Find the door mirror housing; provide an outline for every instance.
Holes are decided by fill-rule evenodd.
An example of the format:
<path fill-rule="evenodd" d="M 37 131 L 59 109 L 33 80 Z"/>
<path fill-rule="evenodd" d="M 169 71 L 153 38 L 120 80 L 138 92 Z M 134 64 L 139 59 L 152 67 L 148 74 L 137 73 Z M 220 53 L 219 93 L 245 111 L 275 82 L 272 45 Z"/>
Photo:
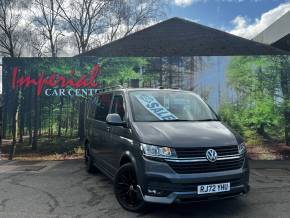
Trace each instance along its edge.
<path fill-rule="evenodd" d="M 119 126 L 125 126 L 125 122 L 123 122 L 119 114 L 115 113 L 111 114 L 108 114 L 106 118 L 106 122 L 110 125 Z"/>

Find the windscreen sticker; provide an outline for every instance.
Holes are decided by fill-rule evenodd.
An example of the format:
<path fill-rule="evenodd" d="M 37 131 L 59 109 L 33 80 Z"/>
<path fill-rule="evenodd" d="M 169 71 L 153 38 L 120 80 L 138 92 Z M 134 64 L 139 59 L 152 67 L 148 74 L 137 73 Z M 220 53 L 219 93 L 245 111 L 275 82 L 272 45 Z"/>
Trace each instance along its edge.
<path fill-rule="evenodd" d="M 143 105 L 145 109 L 151 113 L 160 120 L 174 120 L 178 119 L 177 117 L 160 104 L 154 97 L 150 95 L 141 94 L 137 94 L 135 95 L 139 102 Z"/>

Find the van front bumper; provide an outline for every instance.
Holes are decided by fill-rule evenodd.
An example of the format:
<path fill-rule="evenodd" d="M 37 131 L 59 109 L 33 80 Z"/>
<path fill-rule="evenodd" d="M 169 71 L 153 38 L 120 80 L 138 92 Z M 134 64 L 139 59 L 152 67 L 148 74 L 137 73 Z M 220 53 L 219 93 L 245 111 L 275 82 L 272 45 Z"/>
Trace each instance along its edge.
<path fill-rule="evenodd" d="M 167 163 L 151 160 L 144 158 L 144 165 L 145 169 L 142 180 L 143 182 L 140 187 L 144 201 L 154 203 L 160 203 L 164 204 L 193 202 L 197 201 L 212 200 L 227 198 L 239 196 L 248 193 L 250 189 L 249 184 L 249 168 L 247 158 L 244 159 L 243 166 L 239 169 L 205 173 L 181 174 L 176 173 Z M 197 192 L 197 185 L 205 185 L 222 183 L 226 183 L 230 182 L 230 191 L 218 193 L 206 194 L 199 195 Z"/>
<path fill-rule="evenodd" d="M 235 197 L 244 195 L 245 194 L 249 191 L 249 185 L 240 185 L 242 186 L 231 187 L 231 190 L 228 192 L 211 194 L 199 196 L 196 191 L 188 192 L 172 192 L 168 195 L 164 197 L 159 197 L 147 195 L 143 195 L 143 197 L 144 201 L 152 203 L 170 204 L 173 203 L 187 203 L 194 202 L 207 201 L 223 199 Z"/>

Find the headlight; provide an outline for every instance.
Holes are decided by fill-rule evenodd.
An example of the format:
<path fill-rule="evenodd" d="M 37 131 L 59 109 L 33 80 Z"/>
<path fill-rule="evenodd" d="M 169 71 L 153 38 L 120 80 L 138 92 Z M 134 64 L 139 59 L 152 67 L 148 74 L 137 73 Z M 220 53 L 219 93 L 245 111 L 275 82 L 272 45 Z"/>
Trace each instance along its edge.
<path fill-rule="evenodd" d="M 148 145 L 148 144 L 141 143 L 141 149 L 144 155 L 147 156 L 155 157 L 168 158 L 175 158 L 177 157 L 176 153 L 174 149 L 169 147 L 164 147 L 152 145 Z"/>
<path fill-rule="evenodd" d="M 246 152 L 246 148 L 245 143 L 242 143 L 238 145 L 238 148 L 239 154 L 244 154 Z"/>

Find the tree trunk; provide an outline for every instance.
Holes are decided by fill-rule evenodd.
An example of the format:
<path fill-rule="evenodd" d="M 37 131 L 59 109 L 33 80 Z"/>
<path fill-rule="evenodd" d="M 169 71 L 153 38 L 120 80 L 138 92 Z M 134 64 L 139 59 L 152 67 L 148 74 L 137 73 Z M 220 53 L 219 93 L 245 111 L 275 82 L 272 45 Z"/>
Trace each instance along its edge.
<path fill-rule="evenodd" d="M 24 99 L 23 92 L 22 94 L 19 107 L 20 107 L 19 112 L 19 117 L 20 115 L 19 122 L 19 143 L 23 143 L 24 126 L 25 117 L 25 113 L 24 111 L 25 111 Z"/>
<path fill-rule="evenodd" d="M 85 100 L 82 98 L 81 97 L 79 104 L 79 124 L 78 133 L 80 142 L 83 142 L 84 140 L 85 134 L 84 125 L 85 119 L 84 121 L 85 117 Z M 83 44 L 82 47 L 82 52 L 83 54 L 86 50 L 86 44 Z M 80 65 L 81 69 L 84 69 L 84 64 L 81 58 Z"/>
<path fill-rule="evenodd" d="M 48 133 L 49 139 L 52 135 L 51 130 L 51 121 L 52 123 L 51 116 L 51 107 L 52 101 L 51 103 L 51 98 L 49 98 L 48 111 Z"/>
<path fill-rule="evenodd" d="M 32 94 L 32 90 L 33 89 L 29 88 L 29 95 L 28 108 L 27 112 L 28 120 L 29 138 L 29 145 L 32 145 L 32 136 L 33 138 L 32 133 L 32 98 L 33 98 Z"/>
<path fill-rule="evenodd" d="M 290 68 L 289 66 L 290 62 L 288 57 L 282 56 L 284 57 L 281 57 L 283 66 L 280 72 L 280 82 L 281 88 L 283 95 L 284 100 L 283 105 L 283 112 L 285 124 L 284 127 L 284 131 L 285 141 L 286 145 L 290 146 L 290 107 L 289 109 L 290 101 Z"/>
<path fill-rule="evenodd" d="M 59 138 L 61 135 L 62 120 L 63 105 L 63 96 L 61 96 L 60 99 L 60 107 L 58 119 L 58 134 L 57 134 Z"/>
<path fill-rule="evenodd" d="M 70 103 L 71 99 L 69 97 L 68 100 L 66 104 L 67 106 L 66 114 L 65 129 L 65 136 L 67 136 L 69 123 L 69 109 L 68 105 L 70 105 Z"/>
<path fill-rule="evenodd" d="M 262 136 L 264 137 L 265 135 L 265 126 L 266 125 L 262 124 L 257 128 L 257 133 Z"/>
<path fill-rule="evenodd" d="M 54 100 L 55 99 L 51 98 L 51 109 L 50 116 L 51 114 L 50 121 L 50 127 L 51 131 L 51 135 L 52 137 L 54 133 L 53 129 L 54 117 L 53 108 L 54 110 L 54 106 L 53 102 L 54 104 Z"/>
<path fill-rule="evenodd" d="M 81 99 L 79 103 L 79 127 L 78 132 L 79 138 L 81 142 L 84 140 L 84 122 L 85 108 L 85 104 L 84 99 Z"/>
<path fill-rule="evenodd" d="M 39 125 L 38 118 L 39 120 L 38 111 L 38 99 L 37 94 L 35 91 L 34 102 L 34 124 L 33 133 L 32 146 L 32 150 L 37 150 L 37 146 L 38 130 L 38 123 Z"/>
<path fill-rule="evenodd" d="M 284 130 L 285 140 L 286 145 L 290 146 L 290 112 L 288 107 L 286 105 L 285 108 L 284 114 L 285 122 L 285 126 Z"/>
<path fill-rule="evenodd" d="M 9 158 L 7 159 L 12 160 L 15 152 L 16 141 L 17 133 L 18 123 L 17 125 L 18 121 L 18 112 L 16 111 L 17 112 L 13 114 L 12 123 L 13 121 L 12 128 L 12 134 L 13 138 L 11 146 L 9 148 Z"/>
<path fill-rule="evenodd" d="M 2 130 L 2 138 L 6 138 L 6 134 L 7 120 L 7 109 L 8 108 L 4 107 L 4 103 L 3 103 L 2 107 L 3 115 Z M 3 101 L 4 102 L 4 98 Z"/>
<path fill-rule="evenodd" d="M 72 138 L 73 135 L 74 125 L 74 121 L 75 119 L 74 118 L 75 114 L 74 116 L 75 110 L 74 111 L 75 108 L 74 99 L 72 99 L 71 103 L 72 101 L 72 108 L 70 122 L 70 135 Z"/>
<path fill-rule="evenodd" d="M 41 136 L 42 134 L 42 105 L 41 107 L 42 101 L 40 100 L 42 100 L 40 96 L 37 98 L 39 98 L 38 109 L 39 112 L 38 117 L 39 117 L 38 122 L 39 122 L 38 125 L 38 136 Z"/>
<path fill-rule="evenodd" d="M 16 94 L 16 96 L 14 102 L 13 109 L 12 126 L 12 136 L 13 138 L 12 143 L 9 148 L 9 160 L 12 160 L 14 155 L 16 142 L 17 138 L 18 122 L 19 109 L 18 106 L 18 97 L 16 97 L 20 94 Z"/>

